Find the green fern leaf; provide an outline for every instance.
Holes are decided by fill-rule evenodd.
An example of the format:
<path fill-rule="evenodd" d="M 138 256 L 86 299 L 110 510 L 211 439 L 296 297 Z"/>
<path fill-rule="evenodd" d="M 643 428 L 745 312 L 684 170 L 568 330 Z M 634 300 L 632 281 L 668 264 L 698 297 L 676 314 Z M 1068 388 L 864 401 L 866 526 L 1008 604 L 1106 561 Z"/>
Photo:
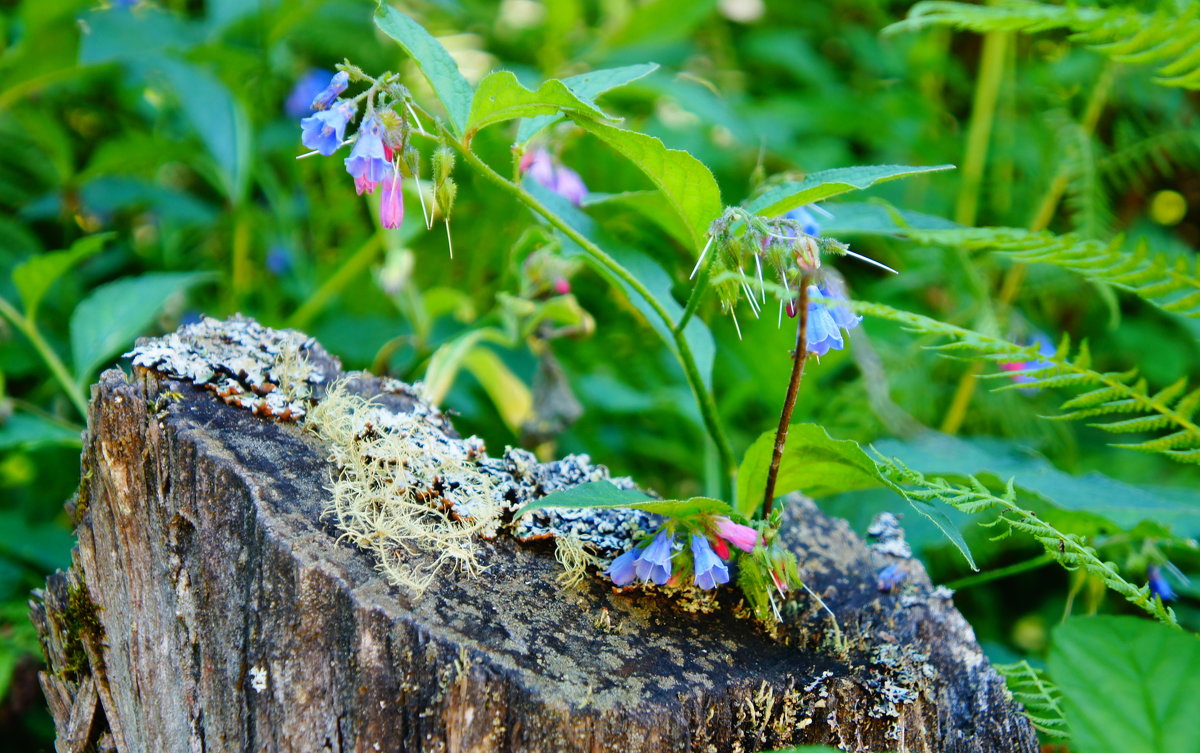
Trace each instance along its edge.
<path fill-rule="evenodd" d="M 1031 33 L 1059 29 L 1072 31 L 1072 40 L 1089 47 L 1117 62 L 1159 66 L 1156 82 L 1162 85 L 1195 89 L 1200 88 L 1200 10 L 1194 2 L 1181 11 L 1165 4 L 1157 13 L 1145 14 L 1127 7 L 1101 8 L 1073 5 L 1051 5 L 1029 0 L 1002 0 L 994 4 L 978 5 L 961 2 L 919 2 L 911 8 L 906 19 L 887 28 L 886 33 L 920 29 L 935 26 L 945 26 L 982 33 L 1000 31 Z"/>
<path fill-rule="evenodd" d="M 959 248 L 966 251 L 989 250 L 1007 254 L 1022 262 L 1052 264 L 1078 273 L 1091 281 L 1107 284 L 1132 293 L 1164 310 L 1192 318 L 1200 318 L 1200 262 L 1191 264 L 1183 258 L 1171 259 L 1165 254 L 1152 254 L 1144 240 L 1131 252 L 1123 251 L 1121 238 L 1108 242 L 1082 239 L 1073 235 L 1059 236 L 1049 232 L 1034 232 L 1013 228 L 965 228 L 948 230 L 905 230 L 905 235 L 918 242 Z"/>
<path fill-rule="evenodd" d="M 967 476 L 965 484 L 934 475 L 926 475 L 907 466 L 897 458 L 889 458 L 876 451 L 876 463 L 882 478 L 900 494 L 930 502 L 939 501 L 968 514 L 976 514 L 992 511 L 997 512 L 996 517 L 980 524 L 997 528 L 1000 539 L 1019 531 L 1042 543 L 1050 557 L 1069 570 L 1081 569 L 1102 580 L 1108 587 L 1134 605 L 1168 625 L 1178 626 L 1174 611 L 1153 596 L 1147 586 L 1138 587 L 1122 578 L 1114 563 L 1101 560 L 1096 551 L 1076 536 L 1063 533 L 1034 513 L 1019 506 L 1016 502 L 1015 482 L 1010 478 L 1003 493 L 997 494 L 975 476 Z"/>
<path fill-rule="evenodd" d="M 1187 392 L 1187 381 L 1180 380 L 1152 394 L 1145 379 L 1140 378 L 1136 369 L 1122 372 L 1102 372 L 1093 370 L 1086 342 L 1082 343 L 1072 358 L 1069 338 L 1064 337 L 1053 355 L 1043 355 L 1036 345 L 1023 346 L 923 316 L 876 303 L 855 301 L 849 305 L 857 312 L 897 322 L 911 331 L 945 337 L 985 359 L 1014 363 L 1046 364 L 1015 372 L 1004 372 L 1005 376 L 1022 375 L 1028 378 L 1019 384 L 1010 384 L 998 389 L 1023 388 L 1047 389 L 1052 388 L 1094 386 L 1091 390 L 1067 399 L 1060 406 L 1061 414 L 1052 418 L 1071 420 L 1135 414 L 1125 419 L 1091 424 L 1115 434 L 1139 431 L 1165 431 L 1169 433 L 1140 442 L 1113 445 L 1142 452 L 1157 453 L 1181 463 L 1200 463 L 1200 426 L 1192 419 L 1200 404 L 1200 388 Z"/>

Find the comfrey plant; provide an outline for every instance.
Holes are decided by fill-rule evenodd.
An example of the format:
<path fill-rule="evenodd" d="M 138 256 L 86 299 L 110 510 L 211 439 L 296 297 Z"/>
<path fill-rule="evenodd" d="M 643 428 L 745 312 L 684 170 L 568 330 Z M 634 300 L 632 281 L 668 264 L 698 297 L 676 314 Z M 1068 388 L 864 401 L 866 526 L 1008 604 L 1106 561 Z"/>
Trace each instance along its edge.
<path fill-rule="evenodd" d="M 397 10 L 380 6 L 375 23 L 417 59 L 445 113 L 427 111 L 391 71 L 374 77 L 347 61 L 311 102 L 312 113 L 301 120 L 301 142 L 312 151 L 300 157 L 331 156 L 348 148 L 343 164 L 359 195 L 379 194 L 379 222 L 390 229 L 403 222 L 403 184 L 412 179 L 420 196 L 420 171 L 426 155 L 432 164 L 433 208 L 422 208 L 428 228 L 438 215 L 448 223 L 457 189 L 451 174 L 458 157 L 503 191 L 523 203 L 645 311 L 680 362 L 724 475 L 717 496 L 662 501 L 597 480 L 551 494 L 515 512 L 513 525 L 542 509 L 628 509 L 658 522 L 617 552 L 597 552 L 596 561 L 615 587 L 710 592 L 731 583 L 739 587 L 752 614 L 765 621 L 781 620 L 782 603 L 803 588 L 799 564 L 778 535 L 783 517 L 776 498 L 799 488 L 792 482 L 794 459 L 785 455 L 792 414 L 807 358 L 843 348 L 862 318 L 850 311 L 844 283 L 822 258 L 848 256 L 869 261 L 839 241 L 822 235 L 818 216 L 830 216 L 816 202 L 834 194 L 933 169 L 886 166 L 811 177 L 798 184 L 780 184 L 739 206 L 723 207 L 711 173 L 687 153 L 666 148 L 658 139 L 621 128 L 593 102 L 604 91 L 644 76 L 656 66 L 628 66 L 526 89 L 508 72 L 491 73 L 473 88 L 459 75 L 447 53 L 417 24 Z M 547 126 L 566 119 L 633 161 L 655 184 L 689 232 L 695 255 L 693 295 L 682 309 L 663 288 L 643 282 L 629 264 L 645 271 L 647 261 L 607 250 L 618 247 L 579 209 L 589 192 L 581 177 L 552 154 L 549 142 L 532 145 Z M 738 471 L 711 394 L 712 336 L 696 314 L 710 290 L 738 328 L 736 309 L 744 304 L 756 318 L 772 297 L 777 304 L 777 325 L 795 320 L 796 348 L 779 424 L 764 452 L 755 445 Z M 511 181 L 476 155 L 471 143 L 480 129 L 520 119 Z"/>
<path fill-rule="evenodd" d="M 784 601 L 803 595 L 803 564 L 783 545 L 781 500 L 798 491 L 814 497 L 852 490 L 891 488 L 942 529 L 973 566 L 973 559 L 956 528 L 931 503 L 942 502 L 969 513 L 990 514 L 1001 535 L 1025 533 L 1045 545 L 1047 557 L 1091 574 L 1135 605 L 1166 622 L 1175 622 L 1160 578 L 1141 588 L 1128 582 L 1079 537 L 1061 532 L 1021 504 L 1016 488 L 998 489 L 972 477 L 927 476 L 877 452 L 872 458 L 855 442 L 833 439 L 820 425 L 791 423 L 807 360 L 844 348 L 866 312 L 924 332 L 942 335 L 1005 365 L 1018 387 L 1059 386 L 1071 368 L 1090 379 L 1085 353 L 1072 364 L 1066 341 L 1052 354 L 1043 344 L 1017 345 L 877 304 L 850 300 L 845 284 L 828 260 L 847 257 L 896 273 L 823 232 L 821 221 L 831 215 L 820 203 L 840 194 L 951 166 L 884 165 L 831 169 L 796 180 L 769 181 L 739 204 L 726 206 L 711 172 L 687 152 L 667 148 L 658 138 L 620 127 L 595 101 L 601 94 L 653 72 L 653 64 L 608 69 L 525 88 L 510 71 L 494 71 L 472 86 L 460 73 L 447 51 L 409 16 L 383 5 L 375 13 L 375 24 L 413 57 L 439 103 L 418 103 L 393 71 L 373 76 L 346 62 L 313 102 L 313 114 L 301 120 L 303 143 L 316 155 L 330 156 L 348 147 L 345 167 L 358 194 L 380 192 L 379 221 L 390 229 L 403 222 L 403 181 L 411 179 L 419 197 L 421 165 L 429 159 L 434 206 L 421 205 L 428 229 L 439 216 L 448 225 L 457 190 L 452 174 L 459 161 L 508 197 L 528 208 L 567 257 L 587 263 L 643 314 L 676 360 L 693 397 L 717 471 L 710 496 L 663 500 L 601 478 L 558 490 L 521 507 L 496 513 L 523 540 L 558 535 L 560 557 L 573 578 L 592 565 L 618 589 L 641 589 L 708 600 L 726 586 L 737 586 L 747 613 L 768 624 L 782 620 Z M 795 321 L 796 337 L 778 425 L 751 444 L 738 464 L 718 414 L 711 376 L 715 345 L 702 315 L 713 297 L 742 336 L 739 307 L 758 318 L 774 302 L 776 326 Z M 674 274 L 610 236 L 583 210 L 590 194 L 581 177 L 556 157 L 548 127 L 572 127 L 631 161 L 655 187 L 689 261 Z M 518 120 L 510 167 L 498 170 L 473 148 L 478 133 Z M 967 243 L 972 230 L 921 231 L 894 212 L 895 229 L 918 238 L 942 233 Z M 675 300 L 671 287 L 691 267 L 692 288 L 686 303 Z M 880 591 L 904 588 L 895 572 L 878 575 Z M 1128 380 L 1119 377 L 1111 390 L 1096 392 L 1094 400 L 1116 399 Z M 619 526 L 623 537 L 597 536 L 588 523 Z"/>

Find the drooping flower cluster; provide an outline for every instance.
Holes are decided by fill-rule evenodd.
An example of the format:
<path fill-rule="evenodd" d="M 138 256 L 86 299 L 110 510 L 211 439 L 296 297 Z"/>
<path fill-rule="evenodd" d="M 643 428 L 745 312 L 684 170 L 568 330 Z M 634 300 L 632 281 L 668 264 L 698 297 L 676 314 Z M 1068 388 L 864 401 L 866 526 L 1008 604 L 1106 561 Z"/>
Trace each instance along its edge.
<path fill-rule="evenodd" d="M 711 590 L 730 581 L 728 562 L 733 556 L 729 544 L 747 553 L 752 552 L 760 540 L 759 533 L 753 528 L 737 523 L 724 515 L 706 518 L 695 525 L 690 521 L 671 521 L 658 530 L 654 537 L 640 543 L 615 559 L 605 572 L 616 586 L 625 587 L 637 581 L 663 586 L 679 584 L 687 572 L 691 572 L 694 586 L 704 590 Z M 695 529 L 690 532 L 690 559 L 685 552 L 681 534 L 675 532 L 676 526 Z"/>
<path fill-rule="evenodd" d="M 580 206 L 588 194 L 588 190 L 582 179 L 576 171 L 564 165 L 542 147 L 537 147 L 522 155 L 519 168 L 523 174 L 527 174 L 545 187 L 566 199 L 576 206 Z"/>
<path fill-rule="evenodd" d="M 421 195 L 419 172 L 421 160 L 419 152 L 409 144 L 410 128 L 421 129 L 407 91 L 398 83 L 395 74 L 386 74 L 376 79 L 351 66 L 344 66 L 311 99 L 311 114 L 301 120 L 301 141 L 311 152 L 301 157 L 317 154 L 330 157 L 345 146 L 351 145 L 350 153 L 343 161 L 359 195 L 372 194 L 381 187 L 379 217 L 383 228 L 398 228 L 403 220 L 403 180 L 407 177 L 416 180 L 417 192 Z M 434 207 L 447 223 L 456 192 L 450 174 L 454 159 L 434 154 Z M 350 98 L 341 98 L 351 83 L 363 80 L 370 85 L 366 90 Z M 347 130 L 365 103 L 365 108 L 357 132 L 347 137 Z M 310 92 L 313 83 L 307 79 L 299 84 L 288 101 L 302 97 L 302 86 Z M 426 212 L 423 198 L 422 207 L 428 228 L 435 212 Z"/>
<path fill-rule="evenodd" d="M 693 277 L 703 269 L 741 335 L 735 311 L 736 304 L 745 299 L 755 317 L 760 316 L 769 291 L 779 299 L 779 325 L 785 311 L 792 318 L 798 314 L 798 299 L 808 297 L 806 343 L 807 351 L 819 356 L 845 346 L 844 333 L 857 326 L 862 319 L 838 302 L 847 300 L 844 288 L 836 274 L 822 268 L 821 257 L 827 253 L 858 258 L 893 272 L 890 268 L 856 253 L 839 241 L 821 236 L 821 226 L 815 214 L 830 214 L 816 205 L 794 208 L 779 218 L 764 218 L 737 207 L 730 208 L 710 226 L 708 242 L 692 272 Z M 798 295 L 803 285 L 807 295 Z"/>

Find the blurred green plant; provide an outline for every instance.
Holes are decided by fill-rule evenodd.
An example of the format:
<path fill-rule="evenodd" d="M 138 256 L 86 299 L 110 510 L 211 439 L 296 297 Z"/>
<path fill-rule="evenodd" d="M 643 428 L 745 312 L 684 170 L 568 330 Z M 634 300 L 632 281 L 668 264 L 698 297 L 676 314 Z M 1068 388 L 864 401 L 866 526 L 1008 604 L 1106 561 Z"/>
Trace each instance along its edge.
<path fill-rule="evenodd" d="M 173 329 L 184 316 L 246 312 L 267 323 L 304 327 L 347 362 L 411 380 L 424 376 L 467 432 L 552 453 L 583 450 L 675 498 L 721 497 L 753 515 L 771 445 L 796 334 L 768 320 L 744 323 L 744 341 L 687 279 L 724 196 L 751 197 L 742 208 L 768 216 L 830 198 L 822 233 L 903 272 L 888 279 L 865 267 L 842 270 L 867 321 L 847 347 L 806 366 L 776 491 L 801 490 L 863 530 L 872 512 L 896 508 L 895 483 L 921 514 L 905 522 L 912 543 L 937 580 L 962 583 L 957 602 L 994 659 L 1031 668 L 1009 673 L 1014 693 L 1047 696 L 1059 682 L 1073 750 L 1107 750 L 1087 728 L 1089 703 L 1141 703 L 1136 683 L 1108 681 L 1100 695 L 1053 661 L 1041 676 L 1046 649 L 1078 641 L 1065 627 L 1037 640 L 1022 626 L 1050 623 L 1073 611 L 1147 611 L 1197 629 L 1196 475 L 1196 460 L 1197 266 L 1200 147 L 1195 118 L 1195 4 L 1183 3 L 765 3 L 684 2 L 410 3 L 392 17 L 404 39 L 419 24 L 433 33 L 403 57 L 358 2 L 140 4 L 105 9 L 85 0 L 38 0 L 0 10 L 0 207 L 0 481 L 6 525 L 0 535 L 0 680 L 33 643 L 18 619 L 29 590 L 68 558 L 70 522 L 58 504 L 71 494 L 88 383 L 139 334 Z M 329 68 L 349 54 L 363 70 L 396 70 L 427 115 L 441 107 L 459 159 L 452 262 L 442 233 L 421 233 L 415 216 L 396 230 L 378 229 L 379 206 L 355 197 L 339 162 L 299 159 L 296 117 L 281 110 L 291 88 L 314 66 Z M 513 143 L 529 152 L 545 144 L 592 189 L 579 208 L 521 174 Z M 850 164 L 962 165 L 960 172 L 893 182 L 842 170 Z M 1136 636 L 1098 620 L 1095 632 L 1155 649 L 1186 636 L 1143 621 Z M 1142 582 L 1159 567 L 1179 594 L 1170 611 Z M 408 206 L 437 198 L 428 179 L 404 182 Z M 869 202 L 845 201 L 844 188 L 872 188 Z M 980 375 L 1007 382 L 1006 390 L 976 391 Z M 1039 569 L 1056 560 L 1075 569 L 1060 577 Z M 1049 354 L 1034 344 L 1040 334 L 1062 345 Z M 1037 527 L 1013 535 L 1000 517 Z M 734 492 L 728 474 L 747 447 Z M 1137 452 L 1108 444 L 1114 430 Z M 970 438 L 931 436 L 928 425 Z M 412 58 L 436 81 L 426 87 Z"/>

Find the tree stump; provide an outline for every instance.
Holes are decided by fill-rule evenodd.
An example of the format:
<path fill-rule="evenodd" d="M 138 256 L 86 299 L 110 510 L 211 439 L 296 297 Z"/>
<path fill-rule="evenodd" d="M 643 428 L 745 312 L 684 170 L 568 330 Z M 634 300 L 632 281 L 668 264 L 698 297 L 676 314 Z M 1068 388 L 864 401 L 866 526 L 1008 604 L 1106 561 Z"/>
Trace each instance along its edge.
<path fill-rule="evenodd" d="M 273 421 L 226 403 L 190 382 L 143 370 L 134 377 L 110 369 L 92 389 L 79 493 L 71 503 L 78 539 L 70 572 L 53 574 L 32 608 L 49 664 L 41 679 L 58 730 L 58 751 L 455 751 L 753 751 L 816 742 L 848 750 L 1033 752 L 1035 734 L 976 644 L 972 630 L 891 529 L 885 544 L 868 545 L 804 499 L 790 503 L 784 530 L 807 582 L 838 617 L 843 650 L 832 645 L 832 622 L 811 597 L 801 594 L 787 612 L 787 626 L 775 637 L 727 610 L 695 615 L 656 595 L 617 593 L 600 577 L 564 590 L 552 546 L 520 543 L 505 534 L 481 544 L 487 570 L 480 577 L 448 573 L 420 597 L 389 583 L 372 555 L 344 542 L 323 516 L 333 472 L 327 445 L 295 423 Z M 907 578 L 888 593 L 881 590 L 877 573 L 894 564 Z M 332 376 L 338 365 L 312 343 L 311 354 Z M 357 390 L 384 390 L 378 380 L 359 375 Z M 392 400 L 396 410 L 412 409 L 411 400 Z"/>

